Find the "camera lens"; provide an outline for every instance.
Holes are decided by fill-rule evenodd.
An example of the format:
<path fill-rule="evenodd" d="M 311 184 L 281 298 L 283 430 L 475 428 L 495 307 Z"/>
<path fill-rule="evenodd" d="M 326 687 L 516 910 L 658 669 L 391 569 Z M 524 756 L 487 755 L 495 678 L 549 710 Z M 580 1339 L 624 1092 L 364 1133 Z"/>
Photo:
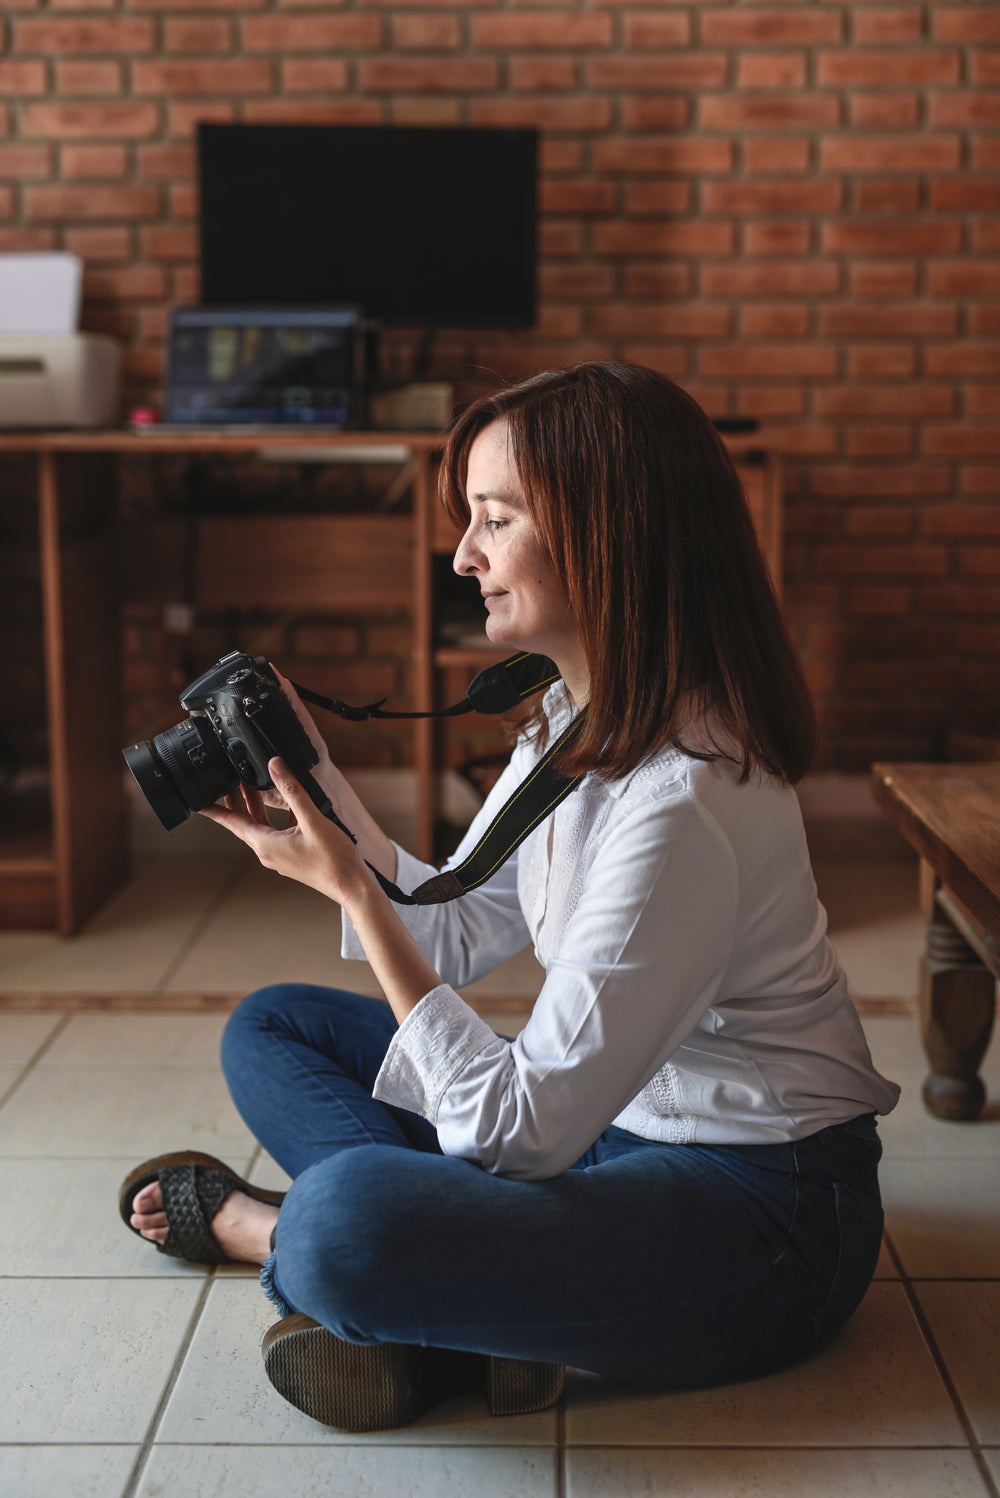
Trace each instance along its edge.
<path fill-rule="evenodd" d="M 194 716 L 156 735 L 152 741 L 145 740 L 123 751 L 126 763 L 149 804 L 166 830 L 174 829 L 195 812 L 211 804 L 237 787 L 238 778 L 224 750 L 203 718 Z"/>

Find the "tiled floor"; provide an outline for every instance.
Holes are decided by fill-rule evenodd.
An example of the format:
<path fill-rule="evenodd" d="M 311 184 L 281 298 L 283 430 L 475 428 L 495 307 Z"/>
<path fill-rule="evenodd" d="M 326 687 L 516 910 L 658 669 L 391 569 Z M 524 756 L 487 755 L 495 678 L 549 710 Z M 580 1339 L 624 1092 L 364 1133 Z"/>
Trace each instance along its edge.
<path fill-rule="evenodd" d="M 130 1164 L 164 1148 L 192 1145 L 222 1156 L 260 1182 L 280 1184 L 281 1174 L 255 1147 L 228 1100 L 214 1059 L 227 997 L 288 973 L 365 988 L 365 969 L 337 957 L 337 926 L 324 902 L 251 866 L 242 855 L 203 841 L 204 825 L 138 862 L 135 881 L 82 936 L 66 943 L 46 934 L 0 934 L 0 1171 L 5 1209 L 0 1216 L 0 1495 L 4 1498 L 155 1498 L 319 1498 L 669 1498 L 996 1498 L 1000 1480 L 1000 1047 L 985 1068 L 991 1100 L 983 1122 L 951 1126 L 926 1117 L 918 1093 L 924 1067 L 914 1019 L 903 1000 L 912 1000 L 921 934 L 912 864 L 824 865 L 817 872 L 834 931 L 880 1065 L 904 1085 L 903 1102 L 883 1126 L 888 1233 L 877 1280 L 853 1322 L 829 1350 L 804 1367 L 760 1382 L 705 1392 L 647 1395 L 574 1374 L 562 1407 L 536 1416 L 490 1421 L 471 1398 L 439 1408 L 409 1430 L 355 1439 L 316 1425 L 279 1399 L 265 1380 L 256 1347 L 272 1315 L 250 1272 L 228 1267 L 208 1274 L 157 1255 L 124 1229 L 116 1215 L 116 1186 Z M 509 1030 L 536 974 L 523 960 L 478 989 L 480 1006 Z"/>

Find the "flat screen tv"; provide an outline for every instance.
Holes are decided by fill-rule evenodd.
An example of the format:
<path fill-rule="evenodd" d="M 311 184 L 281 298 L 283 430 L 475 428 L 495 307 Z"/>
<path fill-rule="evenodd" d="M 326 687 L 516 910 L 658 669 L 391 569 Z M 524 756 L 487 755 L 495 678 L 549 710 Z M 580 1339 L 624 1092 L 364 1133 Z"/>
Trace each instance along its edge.
<path fill-rule="evenodd" d="M 198 128 L 202 304 L 224 306 L 302 306 L 357 305 L 372 322 L 388 327 L 516 329 L 533 326 L 536 314 L 537 131 L 527 129 L 202 123 Z"/>

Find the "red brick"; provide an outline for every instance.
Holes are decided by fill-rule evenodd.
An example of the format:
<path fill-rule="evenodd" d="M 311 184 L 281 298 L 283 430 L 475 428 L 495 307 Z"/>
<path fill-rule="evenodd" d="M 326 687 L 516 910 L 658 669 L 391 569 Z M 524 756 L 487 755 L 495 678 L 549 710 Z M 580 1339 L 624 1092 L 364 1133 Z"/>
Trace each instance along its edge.
<path fill-rule="evenodd" d="M 473 16 L 471 23 L 473 43 L 479 48 L 525 50 L 535 48 L 578 49 L 585 50 L 610 46 L 613 40 L 613 21 L 610 11 L 601 11 L 572 13 L 564 10 L 557 13 L 537 15 L 512 12 Z"/>
<path fill-rule="evenodd" d="M 919 589 L 917 603 L 921 614 L 946 615 L 1000 615 L 1000 589 L 986 585 L 972 586 L 967 580 L 950 584 L 940 584 L 923 586 Z"/>
<path fill-rule="evenodd" d="M 995 499 L 1000 493 L 1000 464 L 970 464 L 961 466 L 958 473 L 961 493 L 974 494 L 988 494 Z"/>
<path fill-rule="evenodd" d="M 626 96 L 621 102 L 623 125 L 627 130 L 641 132 L 652 130 L 677 131 L 684 129 L 689 123 L 691 116 L 691 106 L 686 98 L 676 95 L 640 95 L 632 97 Z"/>
<path fill-rule="evenodd" d="M 985 456 L 1000 456 L 1000 428 L 996 423 L 980 424 L 966 422 L 933 424 L 925 426 L 923 430 L 923 448 L 928 455 L 962 457 Z"/>
<path fill-rule="evenodd" d="M 22 133 L 26 138 L 51 138 L 59 140 L 82 138 L 138 139 L 151 136 L 159 130 L 159 118 L 156 106 L 147 102 L 123 100 L 97 103 L 62 103 L 50 102 L 24 105 L 21 111 Z"/>
<path fill-rule="evenodd" d="M 924 34 L 924 20 L 922 7 L 918 5 L 906 5 L 890 6 L 875 5 L 870 7 L 859 6 L 854 12 L 853 40 L 857 45 L 885 44 L 920 40 Z"/>
<path fill-rule="evenodd" d="M 877 255 L 900 256 L 945 254 L 957 252 L 961 247 L 962 230 L 960 223 L 947 221 L 935 222 L 915 219 L 901 222 L 873 221 L 845 221 L 823 224 L 821 234 L 823 253 L 837 255 Z"/>
<path fill-rule="evenodd" d="M 52 169 L 52 148 L 45 145 L 31 145 L 14 142 L 7 144 L 0 143 L 0 176 L 21 181 L 49 177 Z"/>
<path fill-rule="evenodd" d="M 782 213 L 827 215 L 836 213 L 843 203 L 843 186 L 837 178 L 814 178 L 803 181 L 800 177 L 783 181 L 774 180 L 751 182 L 730 181 L 705 183 L 702 188 L 702 205 L 705 212 L 716 214 L 729 214 L 753 216 Z"/>
<path fill-rule="evenodd" d="M 645 217 L 654 216 L 685 215 L 691 210 L 692 187 L 689 181 L 678 179 L 664 179 L 629 183 L 625 185 L 625 211 L 627 216 Z"/>
<path fill-rule="evenodd" d="M 973 84 L 987 84 L 994 85 L 1000 82 L 1000 50 L 992 51 L 976 50 L 970 58 L 971 70 L 971 80 Z"/>
<path fill-rule="evenodd" d="M 957 50 L 949 48 L 892 49 L 891 54 L 879 49 L 865 50 L 852 47 L 837 51 L 821 52 L 817 59 L 817 83 L 823 87 L 859 87 L 884 86 L 888 75 L 894 85 L 917 85 L 954 84 L 960 80 L 960 56 Z"/>
<path fill-rule="evenodd" d="M 991 42 L 1000 41 L 1000 13 L 991 4 L 969 4 L 949 6 L 938 4 L 931 7 L 933 34 L 936 40 L 962 42 Z"/>
<path fill-rule="evenodd" d="M 728 74 L 728 61 L 724 54 L 696 53 L 651 53 L 641 56 L 594 56 L 585 63 L 588 81 L 592 87 L 618 89 L 694 89 L 723 86 Z"/>
<path fill-rule="evenodd" d="M 743 229 L 744 247 L 748 256 L 801 256 L 808 250 L 811 240 L 811 231 L 809 225 L 787 221 L 747 222 Z M 747 151 L 748 142 L 743 148 Z"/>
<path fill-rule="evenodd" d="M 346 60 L 338 57 L 330 58 L 297 57 L 280 60 L 280 86 L 282 91 L 290 93 L 341 91 L 348 87 L 348 72 Z"/>
<path fill-rule="evenodd" d="M 80 144 L 66 144 L 61 151 L 62 174 L 66 179 L 73 180 L 123 177 L 128 169 L 128 152 L 126 146 L 109 144 L 88 145 Z"/>
<path fill-rule="evenodd" d="M 819 494 L 843 495 L 853 499 L 863 496 L 920 496 L 945 494 L 951 492 L 951 477 L 948 465 L 922 462 L 911 464 L 833 464 L 815 469 L 811 477 L 812 492 Z"/>
<path fill-rule="evenodd" d="M 853 263 L 849 269 L 849 287 L 852 295 L 861 299 L 895 299 L 914 295 L 917 289 L 917 267 L 912 261 L 882 263 Z"/>
<path fill-rule="evenodd" d="M 837 172 L 862 172 L 889 171 L 926 173 L 953 170 L 960 166 L 961 144 L 958 136 L 935 136 L 921 135 L 912 137 L 859 135 L 853 134 L 825 138 L 820 144 L 820 170 Z"/>
<path fill-rule="evenodd" d="M 462 28 L 456 14 L 396 15 L 391 22 L 392 45 L 403 50 L 445 50 L 456 49 L 462 44 Z"/>
<path fill-rule="evenodd" d="M 907 545 L 891 545 L 833 544 L 819 543 L 811 549 L 811 564 L 818 576 L 840 576 L 847 577 L 889 575 L 896 578 L 944 575 L 950 570 L 950 553 L 947 547 L 915 543 Z"/>
<path fill-rule="evenodd" d="M 839 100 L 833 95 L 804 95 L 776 93 L 744 96 L 725 94 L 703 96 L 700 105 L 700 122 L 703 129 L 721 131 L 807 129 L 830 129 L 840 124 L 841 108 Z"/>
<path fill-rule="evenodd" d="M 570 258 L 577 259 L 581 253 L 582 239 L 582 227 L 578 221 L 558 220 L 543 221 L 539 229 L 539 247 L 543 264 L 550 259 Z"/>
<path fill-rule="evenodd" d="M 371 124 L 384 122 L 385 117 L 384 107 L 375 99 L 337 98 L 329 100 L 288 97 L 284 98 L 265 98 L 249 99 L 243 104 L 242 113 L 247 123 Z"/>
<path fill-rule="evenodd" d="M 1000 537 L 1000 506 L 965 503 L 926 505 L 921 512 L 922 530 L 925 535 L 942 538 L 955 538 Z M 996 470 L 990 470 L 995 480 Z"/>
<path fill-rule="evenodd" d="M 38 226 L 8 225 L 0 227 L 0 252 L 9 253 L 23 253 L 53 250 L 57 248 L 68 248 L 69 233 L 63 236 L 68 243 L 57 245 L 55 231 Z"/>
<path fill-rule="evenodd" d="M 963 177 L 937 179 L 931 182 L 929 194 L 930 207 L 934 210 L 952 210 L 995 211 L 1000 208 L 1000 179 Z"/>
<path fill-rule="evenodd" d="M 244 49 L 249 52 L 324 51 L 334 49 L 378 49 L 383 43 L 384 25 L 381 16 L 365 14 L 322 14 L 292 15 L 276 14 L 243 17 L 241 24 L 241 35 Z"/>
<path fill-rule="evenodd" d="M 610 214 L 616 205 L 616 185 L 605 179 L 575 178 L 550 180 L 541 184 L 539 192 L 539 201 L 542 212 L 548 214 L 569 214 L 583 217 Z"/>
<path fill-rule="evenodd" d="M 846 534 L 855 537 L 888 538 L 900 539 L 913 533 L 914 514 L 910 506 L 868 506 L 849 509 L 846 516 Z"/>
<path fill-rule="evenodd" d="M 157 261 L 192 261 L 197 259 L 199 251 L 198 234 L 194 225 L 161 224 L 142 229 L 140 239 L 143 254 L 148 258 Z"/>
<path fill-rule="evenodd" d="M 213 17 L 193 16 L 189 17 L 167 17 L 164 22 L 164 38 L 166 51 L 172 53 L 218 53 L 231 51 L 233 43 L 233 23 L 229 18 L 218 16 Z"/>
<path fill-rule="evenodd" d="M 364 60 L 359 63 L 359 80 L 362 91 L 381 92 L 445 92 L 468 93 L 490 91 L 497 88 L 499 76 L 496 60 L 484 58 L 418 58 L 408 59 L 384 57 L 377 60 Z"/>
<path fill-rule="evenodd" d="M 877 376 L 896 378 L 905 378 L 913 374 L 916 366 L 916 345 L 912 342 L 886 343 L 865 343 L 849 347 L 847 351 L 847 374 L 853 378 Z"/>
<path fill-rule="evenodd" d="M 737 413 L 743 415 L 751 415 L 763 420 L 772 417 L 788 417 L 801 415 L 805 409 L 805 393 L 801 385 L 766 385 L 737 390 Z"/>
<path fill-rule="evenodd" d="M 626 11 L 623 20 L 623 35 L 626 48 L 630 50 L 643 51 L 658 48 L 687 46 L 691 39 L 691 22 L 687 12 L 635 13 Z"/>
<path fill-rule="evenodd" d="M 579 170 L 582 162 L 582 149 L 580 143 L 567 140 L 555 140 L 546 137 L 540 144 L 540 155 L 539 159 L 540 169 L 543 174 L 566 173 Z"/>
<path fill-rule="evenodd" d="M 636 174 L 641 173 L 712 174 L 728 172 L 732 167 L 733 158 L 732 145 L 727 141 L 709 141 L 688 137 L 678 140 L 667 140 L 656 137 L 629 137 L 594 142 L 594 167 L 598 172 Z"/>
<path fill-rule="evenodd" d="M 653 369 L 673 380 L 687 386 L 691 365 L 690 348 L 685 344 L 673 345 L 664 343 L 648 344 L 636 341 L 623 343 L 620 347 L 620 356 L 624 361 L 640 364 Z"/>
<path fill-rule="evenodd" d="M 611 295 L 614 284 L 614 274 L 611 267 L 581 263 L 568 265 L 544 263 L 539 268 L 539 285 L 542 296 L 546 298 L 588 301 Z"/>
<path fill-rule="evenodd" d="M 137 95 L 162 94 L 173 97 L 194 95 L 247 94 L 267 92 L 273 85 L 273 69 L 270 60 L 239 57 L 221 57 L 210 60 L 165 61 L 137 60 L 132 65 L 132 88 Z"/>
<path fill-rule="evenodd" d="M 12 60 L 0 60 L 0 92 L 11 97 L 45 93 L 47 89 L 46 68 L 44 61 L 34 59 Z"/>
<path fill-rule="evenodd" d="M 986 135 L 972 141 L 970 164 L 973 171 L 988 171 L 1000 168 L 1000 136 L 994 135 Z"/>
<path fill-rule="evenodd" d="M 973 335 L 979 335 L 989 337 L 1000 337 L 1000 304 L 971 306 L 967 311 L 968 332 Z"/>
<path fill-rule="evenodd" d="M 921 205 L 921 179 L 915 176 L 900 175 L 891 177 L 873 176 L 861 176 L 854 178 L 852 184 L 853 206 L 858 216 L 879 214 L 895 218 L 919 213 Z"/>
<path fill-rule="evenodd" d="M 844 338 L 855 337 L 943 337 L 956 332 L 958 324 L 957 309 L 951 304 L 936 305 L 927 301 L 910 304 L 895 303 L 888 306 L 853 302 L 842 305 L 832 305 L 821 308 L 819 314 L 820 335 Z"/>
<path fill-rule="evenodd" d="M 735 246 L 732 224 L 699 220 L 685 223 L 618 222 L 595 224 L 593 232 L 594 251 L 599 255 L 618 256 L 640 256 L 673 255 L 698 257 L 729 255 Z"/>
<path fill-rule="evenodd" d="M 804 173 L 809 169 L 811 156 L 811 142 L 806 138 L 764 137 L 750 136 L 742 143 L 743 166 L 748 173 L 777 174 L 792 172 Z"/>
<path fill-rule="evenodd" d="M 601 306 L 592 309 L 592 330 L 597 336 L 614 339 L 623 338 L 713 339 L 727 336 L 731 333 L 732 313 L 728 308 L 687 302 L 681 305 L 672 305 L 663 303 Z"/>
<path fill-rule="evenodd" d="M 133 231 L 129 228 L 120 226 L 70 227 L 65 234 L 65 248 L 70 252 L 78 255 L 86 262 L 93 264 L 129 261 L 134 254 Z"/>
<path fill-rule="evenodd" d="M 717 265 L 706 264 L 700 268 L 701 288 L 709 297 L 757 298 L 826 296 L 836 294 L 840 286 L 840 270 L 836 264 L 815 260 L 801 261 L 776 259 L 757 263 L 743 260 L 738 263 Z"/>
<path fill-rule="evenodd" d="M 929 102 L 929 120 L 932 127 L 959 128 L 965 129 L 980 126 L 997 126 L 1000 122 L 1000 95 L 995 91 L 977 91 L 967 89 L 952 93 L 937 93 L 932 95 Z"/>
<path fill-rule="evenodd" d="M 472 124 L 516 128 L 537 128 L 543 131 L 564 131 L 576 134 L 608 130 L 611 124 L 613 112 L 611 102 L 607 98 L 583 97 L 561 99 L 552 97 L 472 99 L 468 106 L 468 122 Z"/>
<path fill-rule="evenodd" d="M 267 7 L 269 0 L 129 0 L 130 9 L 141 11 L 195 11 L 200 12 L 259 10 Z"/>
<path fill-rule="evenodd" d="M 804 7 L 750 6 L 737 9 L 705 8 L 702 13 L 702 38 L 707 44 L 739 47 L 756 45 L 809 46 L 838 41 L 842 35 L 842 21 L 836 10 Z"/>
<path fill-rule="evenodd" d="M 60 59 L 55 63 L 56 89 L 61 96 L 80 95 L 99 95 L 116 94 L 122 92 L 122 64 L 113 60 L 88 60 Z"/>
<path fill-rule="evenodd" d="M 170 100 L 167 104 L 168 137 L 186 139 L 194 136 L 196 125 L 203 122 L 226 123 L 235 120 L 235 106 L 232 100 L 211 100 L 176 101 Z"/>
<path fill-rule="evenodd" d="M 1000 294 L 1000 265 L 984 260 L 940 261 L 927 267 L 927 288 L 930 295 L 950 295 L 964 297 L 994 297 Z"/>
<path fill-rule="evenodd" d="M 11 187 L 4 185 L 0 185 L 0 217 L 7 219 L 13 218 L 14 208 L 14 195 Z"/>
<path fill-rule="evenodd" d="M 958 343 L 927 346 L 925 353 L 926 372 L 933 375 L 982 376 L 1000 374 L 1000 342 L 975 342 L 964 340 Z"/>
<path fill-rule="evenodd" d="M 951 643 L 953 648 L 963 654 L 972 655 L 980 654 L 993 655 L 1000 654 L 1000 625 L 979 625 L 971 624 L 957 626 L 951 633 Z"/>
<path fill-rule="evenodd" d="M 950 386 L 926 385 L 910 381 L 880 385 L 861 381 L 843 385 L 827 386 L 815 392 L 816 409 L 821 415 L 847 417 L 879 417 L 892 416 L 918 418 L 951 415 L 954 409 L 954 395 Z"/>
<path fill-rule="evenodd" d="M 755 344 L 739 343 L 710 347 L 701 351 L 699 370 L 703 376 L 729 376 L 736 378 L 748 376 L 777 376 L 786 380 L 791 377 L 828 377 L 836 373 L 837 349 L 811 341 L 807 343 L 785 343 L 774 341 Z"/>
<path fill-rule="evenodd" d="M 899 616 L 910 613 L 910 588 L 898 585 L 866 585 L 848 589 L 845 600 L 848 614 L 863 617 Z"/>
<path fill-rule="evenodd" d="M 775 89 L 804 87 L 807 80 L 807 53 L 800 51 L 777 53 L 749 53 L 741 55 L 738 60 L 737 83 L 738 88 L 760 88 Z"/>
<path fill-rule="evenodd" d="M 745 304 L 742 310 L 740 331 L 745 338 L 786 339 L 806 336 L 809 326 L 809 312 L 805 306 L 795 303 L 761 304 Z"/>
<path fill-rule="evenodd" d="M 151 51 L 155 44 L 154 23 L 149 19 L 117 15 L 113 17 L 59 18 L 25 18 L 17 23 L 17 46 L 19 54 L 40 53 L 47 55 L 74 54 L 131 54 Z"/>
<path fill-rule="evenodd" d="M 687 266 L 676 262 L 666 262 L 657 264 L 633 264 L 625 268 L 625 292 L 628 297 L 645 298 L 662 297 L 676 299 L 686 296 L 690 292 L 691 272 Z"/>
<path fill-rule="evenodd" d="M 862 458 L 889 457 L 910 457 L 914 451 L 914 435 L 911 423 L 899 423 L 892 425 L 863 425 L 859 423 L 848 430 L 846 446 L 848 456 Z"/>
<path fill-rule="evenodd" d="M 920 95 L 915 92 L 869 93 L 852 92 L 848 101 L 849 117 L 852 125 L 864 129 L 876 129 L 895 130 L 912 128 L 918 123 L 920 115 Z"/>
<path fill-rule="evenodd" d="M 155 265 L 132 264 L 121 268 L 86 268 L 84 275 L 84 295 L 88 300 L 117 302 L 127 300 L 153 301 L 165 295 L 165 280 L 162 268 Z"/>
<path fill-rule="evenodd" d="M 197 157 L 193 142 L 187 143 L 160 143 L 137 147 L 138 172 L 141 179 L 185 177 L 193 180 L 197 170 Z"/>
<path fill-rule="evenodd" d="M 149 219 L 158 216 L 160 209 L 159 193 L 156 189 L 140 186 L 105 186 L 91 185 L 87 187 L 41 186 L 26 189 L 26 209 L 30 217 L 39 221 L 139 219 Z"/>

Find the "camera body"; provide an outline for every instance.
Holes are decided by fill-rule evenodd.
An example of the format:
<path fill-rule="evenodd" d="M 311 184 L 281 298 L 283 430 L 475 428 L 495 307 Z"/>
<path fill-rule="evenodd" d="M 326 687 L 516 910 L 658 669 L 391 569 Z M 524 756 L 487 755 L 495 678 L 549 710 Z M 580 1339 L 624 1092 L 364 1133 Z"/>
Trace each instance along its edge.
<path fill-rule="evenodd" d="M 179 700 L 190 716 L 166 731 L 124 750 L 124 757 L 142 792 L 166 829 L 171 830 L 191 815 L 233 791 L 240 782 L 259 791 L 272 785 L 267 766 L 271 757 L 280 756 L 299 780 L 318 763 L 318 755 L 265 658 L 233 651 L 186 688 Z"/>

